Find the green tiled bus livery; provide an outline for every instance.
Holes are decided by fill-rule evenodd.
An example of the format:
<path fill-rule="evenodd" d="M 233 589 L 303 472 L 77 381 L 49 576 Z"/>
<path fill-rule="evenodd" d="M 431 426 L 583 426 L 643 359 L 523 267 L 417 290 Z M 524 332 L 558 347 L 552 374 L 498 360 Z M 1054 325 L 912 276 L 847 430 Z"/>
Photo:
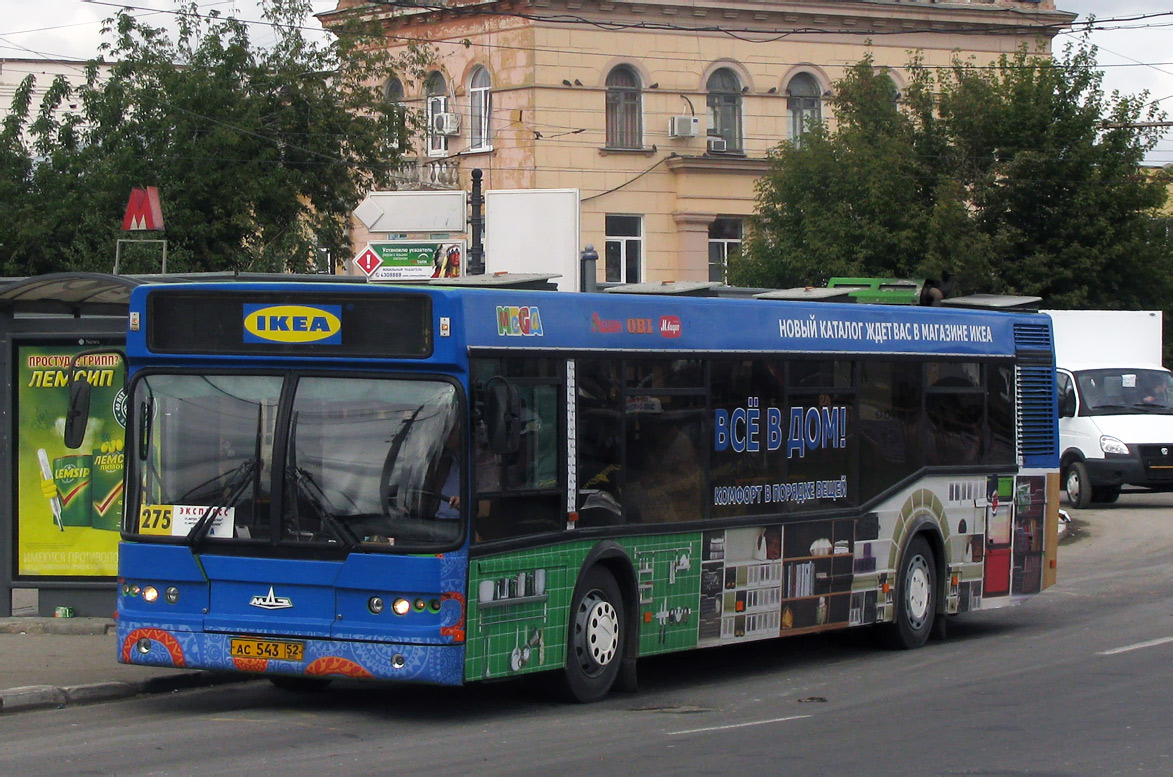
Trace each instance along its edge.
<path fill-rule="evenodd" d="M 142 285 L 132 293 L 129 317 L 125 510 L 120 550 L 119 653 L 121 662 L 264 674 L 283 687 L 309 687 L 340 677 L 452 685 L 550 671 L 576 701 L 598 700 L 614 687 L 634 689 L 640 656 L 866 625 L 899 647 L 918 648 L 953 615 L 1014 604 L 1052 584 L 1055 576 L 1058 488 L 1051 321 L 1032 313 L 745 299 L 299 282 Z"/>

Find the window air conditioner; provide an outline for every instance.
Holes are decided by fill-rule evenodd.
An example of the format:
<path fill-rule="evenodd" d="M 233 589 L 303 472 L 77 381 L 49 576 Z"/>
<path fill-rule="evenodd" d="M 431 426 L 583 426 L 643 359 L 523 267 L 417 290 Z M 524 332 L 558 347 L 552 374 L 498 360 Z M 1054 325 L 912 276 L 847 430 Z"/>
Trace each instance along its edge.
<path fill-rule="evenodd" d="M 707 139 L 707 150 L 710 152 L 725 152 L 727 149 L 727 143 L 725 138 L 717 136 L 709 136 Z"/>
<path fill-rule="evenodd" d="M 696 137 L 699 131 L 699 117 L 682 115 L 669 117 L 668 132 L 669 137 L 676 138 L 689 138 Z"/>
<path fill-rule="evenodd" d="M 449 136 L 458 134 L 460 130 L 460 115 L 455 113 L 443 112 L 434 115 L 432 129 L 435 134 Z"/>

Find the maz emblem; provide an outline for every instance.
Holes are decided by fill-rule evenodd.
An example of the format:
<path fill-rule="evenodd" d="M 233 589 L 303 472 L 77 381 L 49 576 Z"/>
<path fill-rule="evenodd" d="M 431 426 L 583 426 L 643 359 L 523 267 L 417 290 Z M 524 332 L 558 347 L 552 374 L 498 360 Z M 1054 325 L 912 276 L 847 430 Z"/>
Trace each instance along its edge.
<path fill-rule="evenodd" d="M 289 608 L 293 606 L 290 598 L 275 596 L 273 587 L 271 586 L 267 596 L 253 596 L 248 605 L 269 610 Z"/>

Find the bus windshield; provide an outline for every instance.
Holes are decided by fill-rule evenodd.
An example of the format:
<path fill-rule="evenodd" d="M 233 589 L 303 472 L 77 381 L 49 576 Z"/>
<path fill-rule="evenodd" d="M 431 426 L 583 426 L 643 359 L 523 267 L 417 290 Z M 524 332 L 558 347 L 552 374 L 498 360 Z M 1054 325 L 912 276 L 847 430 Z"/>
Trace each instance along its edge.
<path fill-rule="evenodd" d="M 1081 401 L 1080 414 L 1086 416 L 1157 413 L 1162 414 L 1173 414 L 1173 376 L 1168 371 L 1152 369 L 1096 369 L 1080 371 L 1074 374 Z"/>
<path fill-rule="evenodd" d="M 412 549 L 450 546 L 462 537 L 460 417 L 456 386 L 444 381 L 373 378 L 248 375 L 150 374 L 138 381 L 134 392 L 136 455 L 137 523 L 128 529 L 141 535 L 159 535 L 195 545 L 206 539 L 328 545 L 365 551 L 405 544 Z"/>

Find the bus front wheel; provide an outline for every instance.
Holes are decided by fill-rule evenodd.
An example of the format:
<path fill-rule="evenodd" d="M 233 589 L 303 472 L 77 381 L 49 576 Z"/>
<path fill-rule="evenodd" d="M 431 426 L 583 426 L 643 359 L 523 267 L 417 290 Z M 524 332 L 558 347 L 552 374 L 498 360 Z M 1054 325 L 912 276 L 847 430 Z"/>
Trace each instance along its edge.
<path fill-rule="evenodd" d="M 609 692 L 619 672 L 626 638 L 623 600 L 617 583 L 609 571 L 602 567 L 594 566 L 584 575 L 576 588 L 569 620 L 568 653 L 563 675 L 564 695 L 572 701 L 587 703 L 599 700 Z"/>
<path fill-rule="evenodd" d="M 920 647 L 926 642 L 933 630 L 937 600 L 938 583 L 934 555 L 927 541 L 921 536 L 917 536 L 907 545 L 900 565 L 896 588 L 896 609 L 894 621 L 885 625 L 884 637 L 888 646 L 898 649 L 911 649 Z"/>

